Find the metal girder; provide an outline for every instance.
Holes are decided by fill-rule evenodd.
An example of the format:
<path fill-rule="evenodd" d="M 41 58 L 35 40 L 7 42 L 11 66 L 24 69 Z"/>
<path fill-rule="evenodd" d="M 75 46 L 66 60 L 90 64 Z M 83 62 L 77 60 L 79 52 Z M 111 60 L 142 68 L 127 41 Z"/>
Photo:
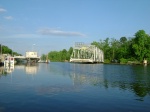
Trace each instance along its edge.
<path fill-rule="evenodd" d="M 76 42 L 74 47 L 73 50 L 72 54 L 70 58 L 70 62 L 88 62 L 92 63 L 97 62 L 104 62 L 104 55 L 103 51 L 98 48 L 94 45 L 85 44 L 81 42 Z"/>

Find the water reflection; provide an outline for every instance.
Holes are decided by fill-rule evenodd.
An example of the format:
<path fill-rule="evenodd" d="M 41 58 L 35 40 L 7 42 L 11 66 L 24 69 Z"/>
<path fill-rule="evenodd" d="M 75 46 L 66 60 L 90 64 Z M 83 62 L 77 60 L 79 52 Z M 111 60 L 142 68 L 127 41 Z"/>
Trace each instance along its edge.
<path fill-rule="evenodd" d="M 106 88 L 106 89 L 113 88 L 118 88 L 124 90 L 132 91 L 136 96 L 140 97 L 139 101 L 140 99 L 142 101 L 145 96 L 150 95 L 150 74 L 149 76 L 150 71 L 150 67 L 148 66 L 137 66 L 119 65 L 106 65 L 100 64 L 94 65 L 74 64 L 72 64 L 70 73 L 74 85 L 84 85 L 89 84 L 93 86 L 102 86 Z"/>
<path fill-rule="evenodd" d="M 8 74 L 12 73 L 14 70 L 14 66 L 4 66 L 6 67 L 2 66 L 0 68 L 0 76 L 6 76 Z"/>
<path fill-rule="evenodd" d="M 121 65 L 93 64 L 83 64 L 65 63 L 51 63 L 50 67 L 51 67 L 50 73 L 51 72 L 65 76 L 68 75 L 71 79 L 75 87 L 80 86 L 87 86 L 92 85 L 90 86 L 105 87 L 106 89 L 113 88 L 118 88 L 121 90 L 125 90 L 129 91 L 133 93 L 141 99 L 143 100 L 144 97 L 148 95 L 150 95 L 150 74 L 149 76 L 150 70 L 150 66 L 145 66 L 139 65 L 135 66 L 129 65 Z"/>
<path fill-rule="evenodd" d="M 25 70 L 26 74 L 29 74 L 36 75 L 38 71 L 38 64 L 36 63 L 32 64 L 30 63 L 25 66 Z"/>
<path fill-rule="evenodd" d="M 143 66 L 145 67 L 141 66 L 135 66 L 137 67 L 133 66 L 132 68 L 134 73 L 134 77 L 135 75 L 134 80 L 136 80 L 132 83 L 131 84 L 131 88 L 134 92 L 135 94 L 141 97 L 146 97 L 144 96 L 150 95 L 150 73 L 149 75 L 150 71 L 150 67 L 148 66 Z"/>
<path fill-rule="evenodd" d="M 95 85 L 103 84 L 102 83 L 104 82 L 103 71 L 103 64 L 101 64 L 98 66 L 94 64 L 89 65 L 85 64 L 79 65 L 81 64 L 72 64 L 71 67 L 72 71 L 70 73 L 72 77 L 73 83 L 75 85 L 81 85 L 85 84 L 84 85 L 88 84 L 96 86 Z"/>
<path fill-rule="evenodd" d="M 83 86 L 84 87 L 100 87 L 99 89 L 103 88 L 107 89 L 111 89 L 116 88 L 122 91 L 127 91 L 131 93 L 135 93 L 133 94 L 138 97 L 137 100 L 143 101 L 146 96 L 150 96 L 150 74 L 149 76 L 150 70 L 150 66 L 143 66 L 137 65 L 139 66 L 124 65 L 94 64 L 84 64 L 64 63 L 52 63 L 52 62 L 49 64 L 33 64 L 19 65 L 15 65 L 16 70 L 21 70 L 25 72 L 25 74 L 35 75 L 39 78 L 39 82 L 36 82 L 37 80 L 34 82 L 38 85 L 36 88 L 37 93 L 40 94 L 57 94 L 63 92 L 81 91 Z M 0 74 L 1 76 L 9 73 L 13 71 L 14 69 L 14 68 L 7 68 L 1 67 L 0 70 Z M 26 78 L 25 78 L 21 80 L 26 80 Z"/>
<path fill-rule="evenodd" d="M 39 63 L 26 63 L 28 64 L 23 64 L 15 65 L 15 69 L 19 69 L 25 71 L 26 74 L 31 75 L 36 75 L 38 71 L 39 68 L 37 67 L 39 67 L 38 64 Z"/>

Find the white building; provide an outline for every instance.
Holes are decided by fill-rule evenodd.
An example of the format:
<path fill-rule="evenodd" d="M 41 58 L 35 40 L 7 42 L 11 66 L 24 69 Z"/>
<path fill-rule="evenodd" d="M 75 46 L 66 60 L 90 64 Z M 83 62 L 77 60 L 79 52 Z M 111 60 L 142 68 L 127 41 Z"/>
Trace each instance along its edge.
<path fill-rule="evenodd" d="M 37 58 L 38 57 L 38 53 L 36 52 L 26 52 L 26 58 Z"/>

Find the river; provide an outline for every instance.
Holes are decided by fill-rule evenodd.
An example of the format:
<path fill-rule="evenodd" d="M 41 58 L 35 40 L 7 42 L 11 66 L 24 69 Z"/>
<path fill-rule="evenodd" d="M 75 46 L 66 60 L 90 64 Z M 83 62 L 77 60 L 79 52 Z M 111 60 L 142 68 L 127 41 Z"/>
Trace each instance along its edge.
<path fill-rule="evenodd" d="M 138 65 L 133 65 L 99 64 L 77 64 L 73 63 L 61 62 L 52 62 L 48 64 L 44 63 L 21 65 L 15 65 L 14 68 L 8 68 L 0 67 L 0 112 L 61 112 L 104 112 L 108 111 L 121 112 L 150 112 L 150 66 Z"/>

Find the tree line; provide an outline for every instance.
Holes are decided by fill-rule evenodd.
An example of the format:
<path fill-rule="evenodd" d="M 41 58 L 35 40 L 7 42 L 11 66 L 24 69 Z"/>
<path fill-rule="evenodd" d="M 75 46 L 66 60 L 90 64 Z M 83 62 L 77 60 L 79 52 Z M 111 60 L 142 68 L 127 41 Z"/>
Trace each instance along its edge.
<path fill-rule="evenodd" d="M 41 60 L 46 60 L 47 58 L 51 61 L 57 61 L 62 62 L 71 60 L 70 59 L 70 57 L 72 53 L 73 49 L 71 46 L 68 51 L 65 49 L 64 49 L 60 51 L 52 51 L 47 54 L 43 54 L 41 57 Z"/>
<path fill-rule="evenodd" d="M 134 37 L 128 37 L 130 38 L 124 37 L 122 37 L 118 40 L 114 38 L 107 38 L 103 40 L 98 41 L 94 41 L 90 44 L 93 45 L 94 45 L 100 49 L 103 50 L 104 54 L 104 58 L 105 58 L 104 62 L 106 63 L 115 62 L 126 63 L 130 61 L 141 62 L 145 59 L 149 61 L 150 61 L 150 35 L 146 34 L 147 33 L 143 30 L 140 30 L 135 33 Z M 45 60 L 47 56 L 51 61 L 63 61 L 70 60 L 70 57 L 72 53 L 73 49 L 71 46 L 70 49 L 68 51 L 65 49 L 64 49 L 60 51 L 52 51 L 47 54 L 46 56 L 44 53 L 41 57 L 42 60 Z"/>
<path fill-rule="evenodd" d="M 8 47 L 4 45 L 1 45 L 0 43 L 0 55 L 2 53 L 3 54 L 7 54 L 14 55 L 18 56 L 16 55 L 22 55 L 14 51 Z"/>
<path fill-rule="evenodd" d="M 122 63 L 126 63 L 130 61 L 133 61 L 141 63 L 144 59 L 150 61 L 150 35 L 146 34 L 147 33 L 143 30 L 140 30 L 135 33 L 134 37 L 126 38 L 128 37 L 122 37 L 118 40 L 114 38 L 106 38 L 105 40 L 101 40 L 98 42 L 95 41 L 90 44 L 95 45 L 104 51 L 105 62 L 114 62 L 116 61 Z"/>

